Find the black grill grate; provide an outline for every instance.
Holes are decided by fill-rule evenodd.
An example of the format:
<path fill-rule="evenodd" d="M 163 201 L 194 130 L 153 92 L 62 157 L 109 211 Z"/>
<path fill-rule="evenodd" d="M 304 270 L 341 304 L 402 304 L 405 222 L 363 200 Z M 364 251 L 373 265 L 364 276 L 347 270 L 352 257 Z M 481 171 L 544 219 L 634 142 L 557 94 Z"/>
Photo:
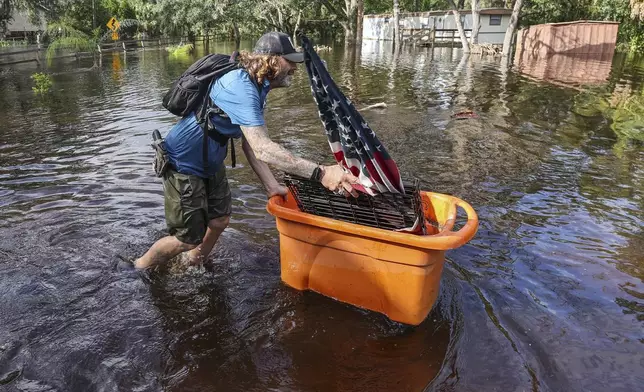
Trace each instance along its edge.
<path fill-rule="evenodd" d="M 398 230 L 412 227 L 418 219 L 419 234 L 426 234 L 425 220 L 418 181 L 404 182 L 405 195 L 390 193 L 385 193 L 372 196 L 360 193 L 359 197 L 355 198 L 351 196 L 347 197 L 333 193 L 317 182 L 311 180 L 285 174 L 284 181 L 293 194 L 300 210 L 313 215 L 331 218 L 342 221 L 389 230 Z"/>

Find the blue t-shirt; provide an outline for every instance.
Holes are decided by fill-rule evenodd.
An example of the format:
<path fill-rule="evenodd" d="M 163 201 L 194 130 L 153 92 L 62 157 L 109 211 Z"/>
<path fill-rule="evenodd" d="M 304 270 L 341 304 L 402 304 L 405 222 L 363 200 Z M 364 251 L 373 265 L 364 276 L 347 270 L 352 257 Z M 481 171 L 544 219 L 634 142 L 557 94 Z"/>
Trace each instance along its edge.
<path fill-rule="evenodd" d="M 265 124 L 263 114 L 267 95 L 270 89 L 269 83 L 266 79 L 260 92 L 246 70 L 239 69 L 227 73 L 217 80 L 211 89 L 210 96 L 215 105 L 224 111 L 226 116 L 212 114 L 211 119 L 216 129 L 221 133 L 229 137 L 239 138 L 243 135 L 239 126 L 260 126 Z M 196 175 L 204 178 L 215 174 L 222 165 L 227 153 L 226 145 L 222 147 L 216 140 L 208 138 L 208 173 L 204 173 L 203 154 L 203 133 L 194 113 L 181 119 L 170 131 L 165 139 L 169 161 L 179 173 Z"/>

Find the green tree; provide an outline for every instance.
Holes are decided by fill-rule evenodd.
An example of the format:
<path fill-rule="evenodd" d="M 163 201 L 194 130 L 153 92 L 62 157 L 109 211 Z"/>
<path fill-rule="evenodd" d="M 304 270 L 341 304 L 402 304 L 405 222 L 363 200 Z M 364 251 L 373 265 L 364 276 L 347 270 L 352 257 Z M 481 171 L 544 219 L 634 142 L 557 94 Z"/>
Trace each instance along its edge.
<path fill-rule="evenodd" d="M 6 29 L 7 25 L 12 19 L 13 9 L 13 5 L 11 0 L 2 0 L 0 3 L 0 31 L 4 31 Z"/>
<path fill-rule="evenodd" d="M 312 15 L 314 3 L 304 0 L 262 0 L 257 3 L 256 10 L 256 15 L 258 15 L 260 20 L 264 21 L 267 27 L 290 34 L 294 41 L 296 40 L 297 31 L 302 27 L 306 15 Z"/>
<path fill-rule="evenodd" d="M 342 27 L 344 31 L 345 42 L 350 44 L 355 43 L 357 36 L 357 26 L 358 2 L 364 0 L 318 0 L 328 11 Z"/>
<path fill-rule="evenodd" d="M 61 50 L 73 50 L 77 52 L 89 52 L 93 54 L 97 51 L 98 45 L 100 41 L 100 28 L 95 29 L 91 35 L 77 29 L 69 24 L 62 22 L 53 22 L 48 25 L 46 33 L 51 41 L 47 49 L 46 56 L 48 62 L 50 63 L 57 52 Z M 96 67 L 96 58 L 94 58 L 94 67 Z"/>
<path fill-rule="evenodd" d="M 58 0 L 0 0 L 0 32 L 5 30 L 8 24 L 13 18 L 13 14 L 15 10 L 26 11 L 33 23 L 43 16 L 48 21 L 52 17 Z"/>
<path fill-rule="evenodd" d="M 451 8 L 447 0 L 399 0 L 401 12 L 413 12 L 435 10 L 446 10 Z M 391 0 L 366 0 L 364 3 L 365 14 L 391 13 L 393 9 Z"/>
<path fill-rule="evenodd" d="M 111 17 L 115 17 L 119 20 L 128 19 L 136 19 L 136 13 L 134 8 L 134 4 L 127 0 L 103 0 L 102 5 L 107 11 Z"/>
<path fill-rule="evenodd" d="M 160 26 L 162 25 L 162 21 L 159 15 L 160 7 L 155 3 L 150 2 L 146 0 L 130 0 L 130 4 L 137 20 L 139 21 L 141 29 L 151 36 L 155 36 L 160 34 L 162 30 Z"/>
<path fill-rule="evenodd" d="M 60 23 L 66 27 L 69 27 L 82 32 L 89 36 L 93 34 L 95 28 L 107 29 L 103 26 L 109 19 L 109 13 L 99 0 L 91 1 L 93 0 L 57 0 L 49 17 L 48 23 Z"/>
<path fill-rule="evenodd" d="M 616 21 L 620 23 L 618 39 L 622 47 L 636 51 L 644 49 L 644 24 L 641 17 L 644 2 L 640 0 L 580 0 L 576 1 L 554 0 L 528 0 L 526 4 L 520 24 L 524 26 L 543 23 L 582 20 L 605 20 Z"/>
<path fill-rule="evenodd" d="M 235 50 L 239 49 L 242 36 L 253 34 L 257 30 L 261 29 L 262 24 L 260 15 L 264 15 L 267 10 L 259 8 L 260 0 L 241 0 L 232 2 L 225 9 L 223 19 L 223 26 L 231 27 L 235 45 Z"/>
<path fill-rule="evenodd" d="M 644 0 L 630 0 L 631 10 L 631 15 L 633 19 L 635 19 L 644 20 Z"/>

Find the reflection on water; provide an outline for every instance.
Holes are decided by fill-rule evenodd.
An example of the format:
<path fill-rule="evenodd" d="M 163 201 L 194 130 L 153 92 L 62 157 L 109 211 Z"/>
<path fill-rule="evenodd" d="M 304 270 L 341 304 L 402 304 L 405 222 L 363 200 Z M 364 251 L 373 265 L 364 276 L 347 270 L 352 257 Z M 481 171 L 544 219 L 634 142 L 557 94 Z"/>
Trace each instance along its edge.
<path fill-rule="evenodd" d="M 0 113 L 4 123 L 0 136 L 0 348 L 0 384 L 11 390 L 77 390 L 376 391 L 471 390 L 634 391 L 644 385 L 644 214 L 644 154 L 637 102 L 643 97 L 644 62 L 615 55 L 609 72 L 591 89 L 568 88 L 536 80 L 490 58 L 466 57 L 453 48 L 394 50 L 386 44 L 365 41 L 359 54 L 340 46 L 321 54 L 337 82 L 358 107 L 384 101 L 388 108 L 362 112 L 406 175 L 419 178 L 424 189 L 456 195 L 470 202 L 481 216 L 480 233 L 467 245 L 449 253 L 439 304 L 422 325 L 414 328 L 390 322 L 384 317 L 310 293 L 297 292 L 280 283 L 277 232 L 260 185 L 242 156 L 229 174 L 236 213 L 206 267 L 186 270 L 175 265 L 156 271 L 146 278 L 114 271 L 118 259 L 136 257 L 165 232 L 161 183 L 152 175 L 150 137 L 153 128 L 165 134 L 175 120 L 159 103 L 169 85 L 195 58 L 173 58 L 161 49 L 103 55 L 98 72 L 77 72 L 76 60 L 56 63 L 53 92 L 40 98 L 31 92 L 30 67 L 0 71 Z M 329 161 L 329 151 L 302 69 L 291 89 L 271 92 L 266 114 L 272 138 L 311 160 Z M 478 119 L 457 120 L 451 115 L 468 109 L 478 113 Z M 605 72 L 605 65 L 588 64 L 588 75 Z M 213 43 L 210 50 L 230 52 L 230 44 Z M 568 68 L 556 62 L 548 70 Z"/>
<path fill-rule="evenodd" d="M 602 84 L 606 83 L 609 77 L 612 67 L 613 54 L 609 54 L 595 55 L 591 54 L 577 55 L 569 55 L 557 54 L 542 58 L 521 57 L 516 64 L 516 69 L 524 75 L 532 77 L 544 81 L 554 83 L 560 83 L 572 86 L 577 85 L 585 85 L 583 86 Z"/>

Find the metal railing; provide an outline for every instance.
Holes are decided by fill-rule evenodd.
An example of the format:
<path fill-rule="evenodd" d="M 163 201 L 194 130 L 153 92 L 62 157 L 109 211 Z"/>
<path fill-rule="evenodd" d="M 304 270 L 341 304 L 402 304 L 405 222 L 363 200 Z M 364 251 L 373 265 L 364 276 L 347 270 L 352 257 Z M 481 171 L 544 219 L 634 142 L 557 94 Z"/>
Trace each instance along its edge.
<path fill-rule="evenodd" d="M 410 41 L 414 44 L 435 46 L 438 44 L 446 44 L 453 46 L 460 42 L 460 37 L 457 29 L 435 29 L 431 27 L 423 27 L 419 28 L 402 28 L 402 40 Z M 467 37 L 467 33 L 473 31 L 470 29 L 463 29 Z M 428 37 L 427 41 L 422 41 L 421 37 Z"/>

